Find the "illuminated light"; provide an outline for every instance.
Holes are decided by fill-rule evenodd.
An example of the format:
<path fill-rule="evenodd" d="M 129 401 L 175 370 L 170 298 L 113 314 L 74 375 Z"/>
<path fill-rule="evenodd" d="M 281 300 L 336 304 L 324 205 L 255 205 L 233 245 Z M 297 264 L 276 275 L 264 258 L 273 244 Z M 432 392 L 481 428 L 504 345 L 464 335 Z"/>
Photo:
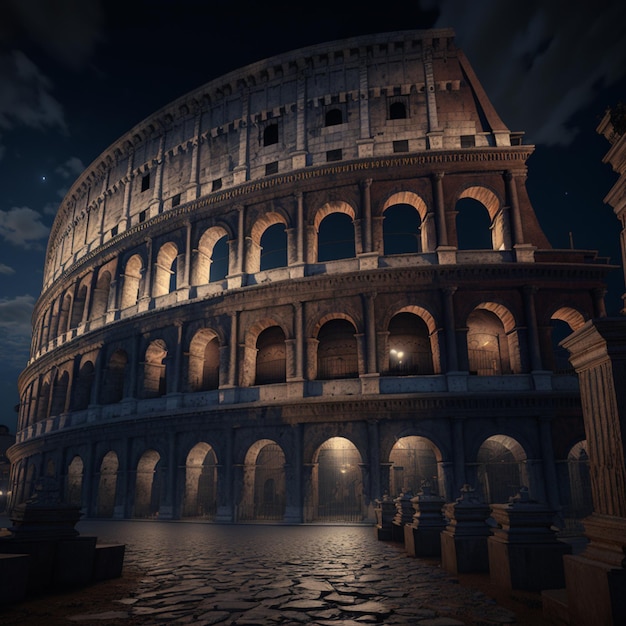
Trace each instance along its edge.
<path fill-rule="evenodd" d="M 398 358 L 401 359 L 402 359 L 404 355 L 405 354 L 401 351 L 397 353 Z"/>
<path fill-rule="evenodd" d="M 390 352 L 390 354 L 395 354 L 393 355 L 397 354 L 397 351 L 395 349 L 391 349 Z"/>

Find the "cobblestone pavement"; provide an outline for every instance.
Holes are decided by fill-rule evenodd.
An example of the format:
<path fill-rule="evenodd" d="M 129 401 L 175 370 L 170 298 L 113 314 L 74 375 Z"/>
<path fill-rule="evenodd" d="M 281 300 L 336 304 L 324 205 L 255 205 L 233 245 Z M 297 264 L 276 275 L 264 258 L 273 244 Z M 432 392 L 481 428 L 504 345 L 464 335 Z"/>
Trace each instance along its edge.
<path fill-rule="evenodd" d="M 148 619 L 143 623 L 202 626 L 215 624 L 246 625 L 302 624 L 342 626 L 362 626 L 366 624 L 437 626 L 528 624 L 481 592 L 459 584 L 457 579 L 440 569 L 435 562 L 408 557 L 401 545 L 377 540 L 375 528 L 368 526 L 300 526 L 224 525 L 172 522 L 107 522 L 81 521 L 77 527 L 82 535 L 96 535 L 100 542 L 120 542 L 126 544 L 125 564 L 146 572 L 129 597 L 119 599 L 120 611 L 75 615 L 70 619 L 77 624 L 99 624 L 133 622 L 140 617 Z"/>

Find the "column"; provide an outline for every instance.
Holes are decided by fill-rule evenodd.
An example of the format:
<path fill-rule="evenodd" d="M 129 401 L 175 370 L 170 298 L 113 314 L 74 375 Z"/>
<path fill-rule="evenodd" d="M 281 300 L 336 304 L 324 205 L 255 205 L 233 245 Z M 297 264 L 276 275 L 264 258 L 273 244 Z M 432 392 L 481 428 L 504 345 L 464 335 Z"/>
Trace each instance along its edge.
<path fill-rule="evenodd" d="M 433 196 L 435 207 L 435 214 L 437 237 L 437 246 L 448 246 L 448 237 L 445 213 L 445 207 L 443 189 L 443 173 L 438 172 L 431 175 L 431 180 Z"/>
<path fill-rule="evenodd" d="M 515 246 L 524 243 L 523 229 L 521 217 L 515 177 L 511 171 L 507 171 L 505 174 L 506 189 L 508 204 L 511 208 L 512 218 L 513 242 Z"/>
<path fill-rule="evenodd" d="M 592 290 L 594 317 L 599 318 L 607 317 L 605 305 L 605 301 L 606 289 L 602 288 L 596 288 Z"/>
<path fill-rule="evenodd" d="M 368 441 L 370 461 L 370 502 L 374 502 L 382 497 L 381 476 L 380 442 L 379 433 L 379 425 L 377 420 L 368 420 L 367 424 L 368 434 Z"/>
<path fill-rule="evenodd" d="M 185 246 L 184 271 L 184 274 L 182 282 L 179 286 L 184 288 L 189 287 L 190 283 L 191 271 L 191 259 L 192 255 L 191 244 L 191 224 L 188 220 L 185 224 L 186 233 Z"/>
<path fill-rule="evenodd" d="M 230 316 L 231 323 L 230 340 L 230 344 L 228 384 L 232 387 L 237 386 L 237 372 L 238 350 L 238 320 L 239 312 L 237 311 L 233 311 Z"/>
<path fill-rule="evenodd" d="M 367 359 L 367 367 L 366 372 L 370 374 L 378 373 L 376 358 L 377 351 L 376 344 L 375 311 L 375 301 L 376 293 L 364 294 L 365 304 L 365 309 L 364 314 L 366 327 Z"/>
<path fill-rule="evenodd" d="M 297 207 L 296 240 L 297 244 L 296 249 L 296 263 L 304 263 L 304 237 L 305 227 L 304 218 L 303 195 L 302 191 L 296 194 Z"/>
<path fill-rule="evenodd" d="M 127 172 L 123 182 L 125 183 L 124 188 L 123 210 L 122 213 L 123 217 L 121 221 L 122 230 L 128 229 L 130 225 L 130 215 L 131 195 L 133 178 L 132 169 L 133 171 L 134 154 L 134 150 L 130 150 L 128 156 Z"/>
<path fill-rule="evenodd" d="M 199 150 L 200 142 L 201 120 L 201 112 L 197 112 L 194 124 L 194 137 L 192 145 L 190 176 L 187 188 L 186 197 L 187 201 L 195 199 L 199 196 Z"/>
<path fill-rule="evenodd" d="M 443 298 L 444 320 L 444 327 L 446 342 L 447 371 L 458 371 L 458 357 L 456 341 L 456 326 L 454 312 L 453 296 L 457 289 L 456 287 L 447 287 L 442 290 Z"/>
<path fill-rule="evenodd" d="M 558 510 L 560 507 L 558 491 L 558 480 L 557 476 L 554 456 L 554 452 L 552 444 L 551 419 L 548 415 L 539 417 L 539 436 L 541 448 L 541 454 L 544 466 L 544 476 L 546 484 L 546 491 L 547 501 L 551 508 Z"/>
<path fill-rule="evenodd" d="M 448 501 L 454 501 L 461 487 L 466 483 L 465 466 L 464 431 L 464 418 L 458 417 L 452 417 L 452 447 L 454 467 L 454 483 L 452 493 L 448 494 Z M 473 489 L 478 486 L 472 485 Z"/>
<path fill-rule="evenodd" d="M 303 380 L 304 348 L 303 307 L 303 302 L 293 302 L 294 316 L 295 354 L 295 370 L 294 374 L 296 380 Z"/>
<path fill-rule="evenodd" d="M 533 286 L 527 285 L 523 287 L 523 297 L 525 312 L 528 328 L 528 341 L 530 361 L 532 371 L 538 371 L 543 369 L 540 350 L 538 328 L 536 316 L 535 301 L 535 295 L 537 288 Z"/>
<path fill-rule="evenodd" d="M 361 233 L 363 238 L 363 252 L 368 253 L 372 252 L 372 228 L 371 205 L 371 190 L 372 178 L 360 182 L 362 206 L 363 224 Z"/>
<path fill-rule="evenodd" d="M 155 173 L 152 198 L 149 207 L 151 218 L 153 214 L 162 212 L 162 184 L 164 161 L 165 132 L 160 136 L 160 141 L 156 161 Z"/>

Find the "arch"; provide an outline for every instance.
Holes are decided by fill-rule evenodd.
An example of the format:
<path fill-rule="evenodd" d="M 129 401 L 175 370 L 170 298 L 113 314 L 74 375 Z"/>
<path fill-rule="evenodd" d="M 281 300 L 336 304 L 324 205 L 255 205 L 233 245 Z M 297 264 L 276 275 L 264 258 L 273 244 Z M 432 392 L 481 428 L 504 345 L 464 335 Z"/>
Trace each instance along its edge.
<path fill-rule="evenodd" d="M 431 485 L 433 494 L 445 494 L 445 490 L 443 476 L 440 470 L 442 457 L 439 449 L 429 439 L 419 436 L 412 435 L 399 438 L 394 444 L 389 455 L 390 470 L 389 485 L 389 492 L 393 497 L 409 490 L 416 494 L 420 491 L 423 484 Z"/>
<path fill-rule="evenodd" d="M 143 262 L 140 255 L 136 254 L 129 258 L 126 264 L 123 279 L 123 284 L 120 307 L 122 310 L 135 305 L 138 301 L 140 293 L 140 284 L 143 271 Z"/>
<path fill-rule="evenodd" d="M 339 108 L 335 107 L 328 109 L 325 113 L 324 122 L 324 126 L 327 127 L 343 124 L 343 111 Z"/>
<path fill-rule="evenodd" d="M 93 295 L 92 300 L 92 306 L 91 319 L 96 319 L 105 315 L 108 309 L 108 303 L 110 291 L 111 280 L 111 276 L 110 272 L 105 270 L 99 275 Z"/>
<path fill-rule="evenodd" d="M 264 147 L 277 144 L 279 141 L 279 128 L 277 123 L 273 123 L 268 125 L 267 125 L 263 131 L 263 145 Z"/>
<path fill-rule="evenodd" d="M 286 497 L 285 458 L 283 450 L 275 441 L 268 439 L 263 439 L 255 442 L 247 451 L 244 463 L 242 497 L 238 506 L 237 515 L 237 520 L 254 520 L 275 521 L 282 520 L 285 513 Z"/>
<path fill-rule="evenodd" d="M 142 455 L 138 462 L 136 476 L 134 506 L 133 516 L 137 518 L 158 518 L 161 494 L 161 486 L 160 455 L 155 449 L 148 449 Z"/>
<path fill-rule="evenodd" d="M 104 375 L 104 380 L 101 395 L 101 400 L 102 404 L 110 404 L 120 402 L 124 395 L 124 384 L 128 361 L 128 355 L 124 350 L 118 349 L 113 352 L 110 357 Z"/>
<path fill-rule="evenodd" d="M 490 503 L 506 503 L 509 499 L 517 494 L 522 486 L 528 486 L 528 479 L 525 462 L 527 457 L 526 453 L 520 443 L 515 439 L 506 435 L 498 434 L 487 438 L 479 448 L 477 456 L 477 480 L 485 502 Z"/>
<path fill-rule="evenodd" d="M 220 348 L 219 339 L 216 333 L 210 329 L 204 328 L 197 331 L 194 335 L 190 343 L 189 352 L 189 363 L 188 382 L 190 391 L 194 392 L 216 389 L 219 387 Z"/>
<path fill-rule="evenodd" d="M 200 285 L 221 280 L 228 274 L 228 233 L 222 226 L 214 226 L 207 229 L 202 235 L 198 243 L 198 248 L 192 268 L 192 285 Z"/>
<path fill-rule="evenodd" d="M 50 384 L 48 380 L 46 380 L 40 383 L 39 391 L 37 401 L 36 421 L 45 420 L 48 416 L 48 410 L 50 391 Z"/>
<path fill-rule="evenodd" d="M 508 217 L 503 210 L 501 201 L 494 191 L 484 186 L 469 186 L 459 194 L 455 208 L 459 212 L 457 216 L 457 241 L 459 250 L 485 249 L 502 250 L 511 248 L 510 226 L 508 222 Z M 486 209 L 488 221 L 483 214 Z"/>
<path fill-rule="evenodd" d="M 151 342 L 146 349 L 144 362 L 143 389 L 143 398 L 153 398 L 163 396 L 166 392 L 166 365 L 164 362 L 168 352 L 166 343 L 162 339 L 158 339 Z"/>
<path fill-rule="evenodd" d="M 260 271 L 282 267 L 286 267 L 288 263 L 287 246 L 287 234 L 284 223 L 276 223 L 266 229 L 260 239 Z"/>
<path fill-rule="evenodd" d="M 79 288 L 75 298 L 71 313 L 70 328 L 77 328 L 82 323 L 87 296 L 87 286 L 83 284 Z"/>
<path fill-rule="evenodd" d="M 395 101 L 390 103 L 389 108 L 389 120 L 402 119 L 407 119 L 407 112 L 405 103 L 400 101 Z"/>
<path fill-rule="evenodd" d="M 95 370 L 92 361 L 88 360 L 81 364 L 74 388 L 74 396 L 72 406 L 72 410 L 83 410 L 87 408 L 89 404 L 91 395 L 91 391 L 94 379 Z"/>
<path fill-rule="evenodd" d="M 356 331 L 354 325 L 346 319 L 336 317 L 329 320 L 320 327 L 317 336 L 318 343 L 317 352 L 317 378 L 321 380 L 356 377 L 359 375 L 357 342 L 355 335 Z"/>
<path fill-rule="evenodd" d="M 65 410 L 69 383 L 69 374 L 66 370 L 62 372 L 58 372 L 54 383 L 51 402 L 50 415 L 55 416 L 62 414 Z"/>
<path fill-rule="evenodd" d="M 258 336 L 256 343 L 256 368 L 255 385 L 278 383 L 286 382 L 286 353 L 285 334 L 280 326 L 274 325 L 264 329 Z"/>
<path fill-rule="evenodd" d="M 178 247 L 172 242 L 167 242 L 161 246 L 157 255 L 154 278 L 153 295 L 155 297 L 168 294 L 176 289 L 176 274 L 177 270 L 176 263 L 178 255 Z"/>
<path fill-rule="evenodd" d="M 77 455 L 72 458 L 72 460 L 68 466 L 67 475 L 67 491 L 66 500 L 68 504 L 75 506 L 82 506 L 82 487 L 84 467 L 83 461 L 81 457 Z"/>
<path fill-rule="evenodd" d="M 70 313 L 72 305 L 72 296 L 67 292 L 63 297 L 61 302 L 58 321 L 57 336 L 61 336 L 69 330 L 70 326 Z"/>
<path fill-rule="evenodd" d="M 434 358 L 431 339 L 431 332 L 427 323 L 424 319 L 412 311 L 400 311 L 390 320 L 388 328 L 389 368 L 389 375 L 426 375 L 434 373 Z M 431 316 L 430 322 L 434 324 Z"/>
<path fill-rule="evenodd" d="M 355 212 L 353 208 L 345 202 L 338 201 L 327 203 L 316 212 L 313 225 L 317 233 L 315 255 L 317 261 L 322 262 L 354 257 L 356 252 L 356 245 L 354 228 Z"/>
<path fill-rule="evenodd" d="M 551 319 L 562 321 L 568 325 L 572 332 L 577 330 L 585 324 L 586 320 L 582 313 L 571 307 L 564 306 L 558 309 L 552 314 Z"/>
<path fill-rule="evenodd" d="M 428 208 L 423 198 L 414 192 L 410 191 L 403 191 L 392 194 L 384 203 L 382 209 L 383 216 L 389 208 L 390 208 L 396 205 L 408 205 L 414 208 L 418 212 L 419 216 L 422 221 L 426 218 Z"/>
<path fill-rule="evenodd" d="M 481 375 L 494 375 L 509 374 L 514 371 L 511 355 L 518 352 L 517 339 L 516 333 L 513 332 L 515 328 L 515 321 L 509 310 L 501 304 L 493 303 L 481 303 L 470 314 L 467 319 L 467 343 L 469 367 L 470 373 Z"/>
<path fill-rule="evenodd" d="M 395 204 L 385 210 L 383 224 L 383 247 L 385 255 L 418 253 L 422 251 L 421 238 L 421 220 L 418 211 L 412 206 L 408 204 Z"/>
<path fill-rule="evenodd" d="M 305 511 L 305 521 L 336 522 L 359 522 L 365 518 L 365 508 L 363 494 L 362 457 L 356 446 L 348 439 L 341 437 L 331 437 L 319 446 L 314 455 L 309 492 L 306 496 Z"/>
<path fill-rule="evenodd" d="M 182 516 L 190 518 L 214 519 L 217 509 L 217 457 L 212 447 L 204 442 L 198 442 L 188 453 L 185 464 L 185 495 L 184 495 Z"/>
<path fill-rule="evenodd" d="M 588 452 L 586 440 L 582 440 L 574 444 L 567 454 L 567 473 L 568 483 L 563 505 L 563 513 L 566 528 L 579 531 L 583 530 L 581 520 L 590 515 L 593 511 L 592 487 Z"/>
<path fill-rule="evenodd" d="M 100 465 L 96 507 L 96 517 L 109 518 L 113 517 L 114 512 L 117 487 L 117 479 L 119 467 L 119 462 L 117 454 L 110 449 L 104 456 Z"/>

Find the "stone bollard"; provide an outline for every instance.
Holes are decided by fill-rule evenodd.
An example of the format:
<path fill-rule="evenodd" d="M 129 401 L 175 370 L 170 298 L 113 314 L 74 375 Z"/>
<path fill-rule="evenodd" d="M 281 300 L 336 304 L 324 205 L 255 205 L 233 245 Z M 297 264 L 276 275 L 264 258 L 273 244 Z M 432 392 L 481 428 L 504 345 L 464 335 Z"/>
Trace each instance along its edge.
<path fill-rule="evenodd" d="M 392 541 L 404 543 L 404 527 L 407 523 L 411 523 L 414 511 L 412 503 L 413 493 L 409 488 L 405 487 L 401 493 L 394 501 L 396 512 L 392 522 Z"/>
<path fill-rule="evenodd" d="M 383 541 L 388 541 L 392 540 L 392 533 L 393 521 L 396 511 L 396 507 L 392 499 L 385 493 L 382 499 L 376 501 L 377 506 L 375 510 L 376 512 L 377 526 L 377 539 Z"/>
<path fill-rule="evenodd" d="M 461 496 L 453 503 L 449 503 L 444 506 L 444 515 L 449 521 L 449 525 L 441 532 L 441 546 L 442 568 L 454 574 L 474 572 L 489 572 L 489 563 L 487 541 L 491 533 L 491 529 L 487 523 L 491 511 L 490 507 L 471 486 L 466 484 L 461 488 Z"/>
<path fill-rule="evenodd" d="M 407 554 L 414 557 L 421 556 L 428 557 L 439 556 L 441 552 L 441 542 L 440 538 L 442 530 L 446 527 L 446 521 L 442 511 L 445 499 L 433 493 L 429 483 L 424 481 L 421 491 L 416 497 L 412 498 L 411 503 L 415 512 L 412 518 L 412 522 L 404 526 L 404 543 Z"/>
<path fill-rule="evenodd" d="M 511 499 L 508 504 L 491 504 L 491 514 L 498 526 L 488 540 L 489 567 L 491 582 L 500 587 L 507 589 L 521 589 L 535 591 L 564 587 L 563 555 L 571 553 L 571 546 L 559 541 L 551 527 L 556 511 L 541 503 L 531 500 L 526 487 L 522 487 L 518 495 Z"/>

